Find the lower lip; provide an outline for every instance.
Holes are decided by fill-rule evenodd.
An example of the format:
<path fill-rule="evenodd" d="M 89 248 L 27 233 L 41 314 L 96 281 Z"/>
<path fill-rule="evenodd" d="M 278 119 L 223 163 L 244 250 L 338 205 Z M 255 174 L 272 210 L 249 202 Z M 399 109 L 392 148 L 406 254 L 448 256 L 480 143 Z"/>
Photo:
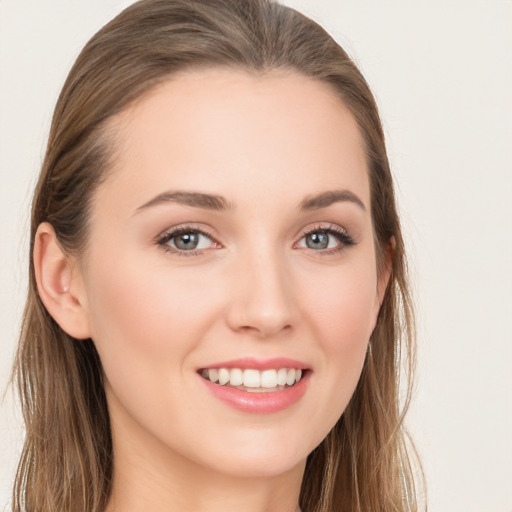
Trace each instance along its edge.
<path fill-rule="evenodd" d="M 245 412 L 256 413 L 271 413 L 283 410 L 298 402 L 305 392 L 309 381 L 310 372 L 308 372 L 300 381 L 293 385 L 282 390 L 269 392 L 250 392 L 241 390 L 234 387 L 216 384 L 199 376 L 213 395 L 220 400 L 237 409 Z"/>

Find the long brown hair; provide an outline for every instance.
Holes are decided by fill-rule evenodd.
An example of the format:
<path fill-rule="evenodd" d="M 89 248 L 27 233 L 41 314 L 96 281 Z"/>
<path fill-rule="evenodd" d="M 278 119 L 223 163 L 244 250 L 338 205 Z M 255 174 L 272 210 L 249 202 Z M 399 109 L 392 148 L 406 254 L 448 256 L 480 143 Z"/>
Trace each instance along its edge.
<path fill-rule="evenodd" d="M 409 403 L 414 361 L 413 313 L 408 288 L 405 255 L 382 128 L 376 104 L 368 85 L 348 55 L 319 25 L 292 9 L 267 0 L 143 0 L 126 9 L 103 28 L 85 46 L 71 70 L 56 105 L 46 153 L 33 201 L 31 223 L 31 253 L 38 224 L 45 221 L 51 223 L 64 250 L 79 256 L 87 240 L 91 198 L 107 172 L 113 151 L 108 121 L 156 85 L 182 70 L 206 66 L 232 67 L 258 75 L 274 69 L 288 69 L 329 84 L 354 115 L 364 139 L 371 190 L 371 209 L 380 271 L 389 254 L 391 276 L 356 391 L 341 418 L 323 442 L 308 457 L 299 503 L 304 512 L 401 512 L 417 510 L 413 474 L 407 452 L 403 416 Z M 102 383 L 101 364 L 91 339 L 78 342 L 65 333 L 47 312 L 39 297 L 31 261 L 29 290 L 14 370 L 26 426 L 26 439 L 18 468 L 13 495 L 13 510 L 103 512 L 109 499 L 114 464 L 108 410 Z M 399 376 L 405 370 L 406 378 L 400 382 Z"/>

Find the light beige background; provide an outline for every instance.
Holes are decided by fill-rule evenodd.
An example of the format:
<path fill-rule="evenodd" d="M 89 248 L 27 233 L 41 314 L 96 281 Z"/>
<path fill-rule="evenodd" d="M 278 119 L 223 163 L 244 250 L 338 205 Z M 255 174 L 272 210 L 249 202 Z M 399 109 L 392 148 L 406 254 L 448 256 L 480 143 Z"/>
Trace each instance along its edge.
<path fill-rule="evenodd" d="M 416 398 L 408 421 L 425 463 L 431 512 L 512 512 L 512 70 L 512 4 L 511 0 L 291 0 L 287 2 L 323 24 L 357 61 L 377 96 L 387 135 L 389 151 L 398 186 L 398 198 L 410 251 L 419 319 L 419 370 Z M 43 155 L 53 105 L 69 68 L 89 36 L 130 2 L 125 0 L 0 0 L 0 324 L 3 332 L 0 345 L 0 389 L 7 384 L 23 304 L 26 281 L 27 224 L 30 195 Z M 7 509 L 15 463 L 20 449 L 22 430 L 11 395 L 7 393 L 0 415 L 0 510 Z"/>

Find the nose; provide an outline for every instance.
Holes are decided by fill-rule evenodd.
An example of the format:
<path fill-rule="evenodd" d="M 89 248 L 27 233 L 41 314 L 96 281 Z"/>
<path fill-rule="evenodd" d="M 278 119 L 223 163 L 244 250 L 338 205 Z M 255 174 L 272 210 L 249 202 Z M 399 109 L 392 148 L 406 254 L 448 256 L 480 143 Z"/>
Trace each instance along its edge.
<path fill-rule="evenodd" d="M 277 255 L 266 254 L 262 256 L 261 252 L 252 258 L 246 259 L 234 270 L 231 281 L 233 287 L 227 313 L 227 321 L 231 329 L 238 332 L 253 334 L 262 338 L 269 338 L 293 327 L 297 318 L 292 280 L 290 273 L 285 261 L 279 259 Z"/>

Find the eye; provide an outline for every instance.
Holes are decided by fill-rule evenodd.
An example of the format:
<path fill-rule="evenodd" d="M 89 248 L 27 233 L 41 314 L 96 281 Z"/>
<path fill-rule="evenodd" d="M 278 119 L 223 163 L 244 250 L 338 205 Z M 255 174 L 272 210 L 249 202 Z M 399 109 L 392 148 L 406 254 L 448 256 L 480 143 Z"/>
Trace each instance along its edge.
<path fill-rule="evenodd" d="M 317 226 L 307 231 L 303 237 L 299 241 L 298 246 L 329 254 L 340 252 L 349 246 L 355 245 L 353 238 L 349 235 L 347 231 L 340 227 L 336 226 L 321 227 Z"/>
<path fill-rule="evenodd" d="M 203 250 L 214 248 L 219 246 L 212 236 L 200 229 L 185 226 L 165 232 L 157 241 L 158 245 L 162 246 L 166 251 L 170 251 L 177 254 L 187 256 L 199 254 Z"/>

